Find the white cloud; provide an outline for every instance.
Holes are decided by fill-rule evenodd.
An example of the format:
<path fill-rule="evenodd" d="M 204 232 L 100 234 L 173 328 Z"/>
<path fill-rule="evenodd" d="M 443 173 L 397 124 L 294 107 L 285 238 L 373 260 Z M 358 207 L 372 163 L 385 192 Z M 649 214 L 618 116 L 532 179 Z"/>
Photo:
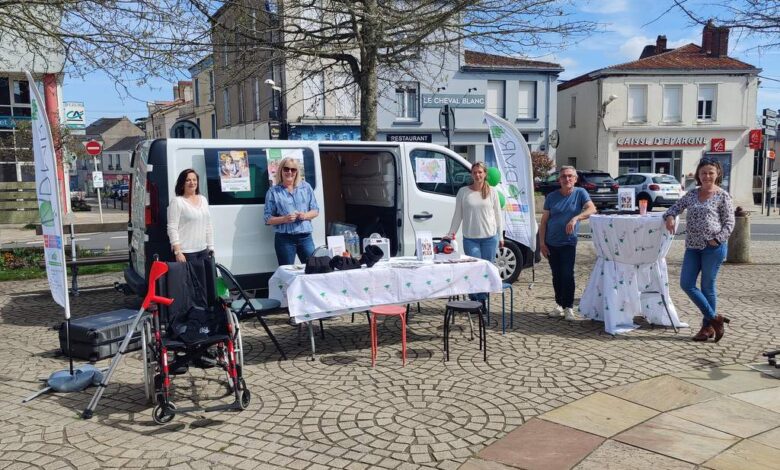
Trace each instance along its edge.
<path fill-rule="evenodd" d="M 586 3 L 581 9 L 583 12 L 590 13 L 608 14 L 622 12 L 628 10 L 628 4 L 627 0 L 593 0 Z"/>

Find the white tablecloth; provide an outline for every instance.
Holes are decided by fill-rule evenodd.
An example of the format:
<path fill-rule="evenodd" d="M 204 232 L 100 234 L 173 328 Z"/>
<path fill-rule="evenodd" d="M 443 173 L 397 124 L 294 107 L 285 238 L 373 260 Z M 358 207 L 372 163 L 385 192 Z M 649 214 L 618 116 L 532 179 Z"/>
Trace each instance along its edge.
<path fill-rule="evenodd" d="M 651 213 L 645 216 L 629 215 L 596 215 L 589 217 L 597 259 L 586 288 L 581 299 L 579 308 L 584 317 L 604 322 L 605 331 L 610 334 L 622 333 L 637 328 L 633 321 L 634 316 L 643 316 L 652 324 L 671 326 L 659 294 L 643 294 L 653 290 L 664 295 L 675 325 L 685 327 L 689 325 L 680 322 L 669 294 L 669 283 L 665 257 L 674 238 L 666 229 L 661 213 Z"/>
<path fill-rule="evenodd" d="M 298 323 L 354 312 L 364 311 L 376 305 L 409 303 L 428 299 L 483 292 L 501 292 L 502 283 L 498 270 L 494 264 L 477 258 L 471 262 L 449 263 L 416 263 L 413 258 L 393 258 L 388 262 L 378 263 L 372 267 L 321 274 L 304 274 L 303 270 L 290 266 L 279 266 L 269 281 L 269 297 L 278 300 L 289 309 L 290 316 Z"/>

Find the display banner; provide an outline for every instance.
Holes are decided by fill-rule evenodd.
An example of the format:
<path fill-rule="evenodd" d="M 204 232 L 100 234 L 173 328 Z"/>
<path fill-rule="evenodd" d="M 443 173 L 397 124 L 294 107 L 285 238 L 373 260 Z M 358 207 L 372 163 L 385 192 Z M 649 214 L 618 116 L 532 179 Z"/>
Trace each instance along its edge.
<path fill-rule="evenodd" d="M 52 136 L 43 100 L 33 78 L 29 72 L 25 70 L 25 74 L 30 85 L 31 115 L 36 191 L 44 244 L 44 256 L 48 280 L 54 301 L 65 308 L 66 320 L 70 317 L 63 237 L 62 220 L 55 153 Z"/>
<path fill-rule="evenodd" d="M 527 143 L 520 132 L 509 122 L 489 112 L 484 112 L 484 118 L 489 128 L 498 167 L 501 174 L 501 182 L 497 187 L 504 193 L 506 200 L 504 211 L 506 236 L 523 244 L 535 251 L 537 227 L 535 218 L 533 174 L 531 156 Z"/>

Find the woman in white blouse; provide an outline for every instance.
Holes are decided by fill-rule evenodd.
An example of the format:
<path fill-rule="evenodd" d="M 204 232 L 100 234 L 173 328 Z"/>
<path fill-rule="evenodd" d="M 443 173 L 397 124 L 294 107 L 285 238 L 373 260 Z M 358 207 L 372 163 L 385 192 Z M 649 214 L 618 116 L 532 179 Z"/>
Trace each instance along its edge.
<path fill-rule="evenodd" d="M 187 262 L 197 269 L 198 277 L 205 288 L 205 269 L 202 264 L 209 252 L 214 250 L 213 230 L 211 222 L 208 203 L 205 197 L 199 193 L 199 176 L 193 169 L 186 169 L 180 173 L 176 181 L 175 190 L 176 197 L 171 200 L 168 209 L 167 233 L 176 262 Z"/>

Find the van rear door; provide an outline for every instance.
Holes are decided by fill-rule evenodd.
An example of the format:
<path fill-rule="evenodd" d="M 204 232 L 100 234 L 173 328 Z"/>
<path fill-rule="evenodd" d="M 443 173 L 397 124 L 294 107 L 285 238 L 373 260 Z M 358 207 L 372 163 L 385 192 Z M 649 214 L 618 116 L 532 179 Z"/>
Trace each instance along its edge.
<path fill-rule="evenodd" d="M 455 197 L 460 188 L 471 183 L 470 162 L 446 148 L 432 144 L 413 144 L 407 143 L 403 146 L 405 157 L 405 191 L 407 204 L 405 215 L 407 219 L 404 225 L 404 246 L 411 251 L 404 254 L 413 254 L 415 245 L 415 234 L 420 231 L 430 231 L 434 237 L 444 236 L 449 230 L 455 206 Z"/>

